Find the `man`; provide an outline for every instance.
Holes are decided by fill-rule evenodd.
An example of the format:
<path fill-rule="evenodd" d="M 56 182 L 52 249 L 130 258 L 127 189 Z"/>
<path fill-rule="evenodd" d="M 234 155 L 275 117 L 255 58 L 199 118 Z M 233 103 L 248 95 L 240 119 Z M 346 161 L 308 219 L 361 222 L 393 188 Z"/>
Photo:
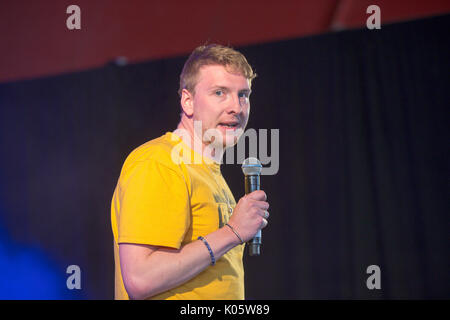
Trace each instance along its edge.
<path fill-rule="evenodd" d="M 126 159 L 112 200 L 111 217 L 114 240 L 115 264 L 115 299 L 244 299 L 244 278 L 242 260 L 244 243 L 253 238 L 257 231 L 267 225 L 269 203 L 264 192 L 259 190 L 242 197 L 237 204 L 221 174 L 219 161 L 225 148 L 233 146 L 245 128 L 248 120 L 250 106 L 249 101 L 251 82 L 255 75 L 242 54 L 228 47 L 217 45 L 209 45 L 196 48 L 186 62 L 180 77 L 181 119 L 176 132 L 170 132 L 135 149 Z"/>

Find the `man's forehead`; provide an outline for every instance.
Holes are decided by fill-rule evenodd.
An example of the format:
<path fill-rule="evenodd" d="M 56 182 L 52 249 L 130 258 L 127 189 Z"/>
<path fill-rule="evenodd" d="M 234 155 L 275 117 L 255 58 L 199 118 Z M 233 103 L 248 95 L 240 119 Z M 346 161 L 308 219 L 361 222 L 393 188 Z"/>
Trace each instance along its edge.
<path fill-rule="evenodd" d="M 216 86 L 214 85 L 223 86 L 229 86 L 229 85 L 241 87 L 247 87 L 249 88 L 251 84 L 249 79 L 245 78 L 239 71 L 231 69 L 233 67 L 225 67 L 221 65 L 205 65 L 200 68 L 198 76 L 198 84 L 201 83 L 207 86 Z"/>

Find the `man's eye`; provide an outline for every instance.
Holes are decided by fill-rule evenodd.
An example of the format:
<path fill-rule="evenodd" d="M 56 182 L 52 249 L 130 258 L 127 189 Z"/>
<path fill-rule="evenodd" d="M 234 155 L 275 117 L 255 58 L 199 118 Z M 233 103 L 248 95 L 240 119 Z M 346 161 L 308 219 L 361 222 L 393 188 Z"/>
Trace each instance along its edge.
<path fill-rule="evenodd" d="M 249 93 L 247 92 L 241 92 L 238 94 L 239 100 L 239 102 L 241 106 L 248 105 L 249 103 Z"/>
<path fill-rule="evenodd" d="M 217 90 L 216 92 L 215 90 L 215 95 L 218 96 L 223 96 L 223 94 L 224 94 L 222 90 Z"/>

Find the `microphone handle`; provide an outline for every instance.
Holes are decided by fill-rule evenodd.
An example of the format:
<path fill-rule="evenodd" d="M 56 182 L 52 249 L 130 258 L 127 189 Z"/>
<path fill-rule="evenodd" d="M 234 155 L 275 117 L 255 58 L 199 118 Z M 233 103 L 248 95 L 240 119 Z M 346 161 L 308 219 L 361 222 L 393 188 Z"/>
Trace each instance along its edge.
<path fill-rule="evenodd" d="M 260 190 L 260 176 L 259 174 L 257 175 L 246 175 L 245 178 L 245 194 L 248 194 L 256 190 Z M 249 253 L 251 256 L 255 256 L 260 255 L 261 240 L 262 236 L 261 233 L 261 229 L 260 231 L 259 229 L 254 238 L 250 241 L 249 246 Z"/>

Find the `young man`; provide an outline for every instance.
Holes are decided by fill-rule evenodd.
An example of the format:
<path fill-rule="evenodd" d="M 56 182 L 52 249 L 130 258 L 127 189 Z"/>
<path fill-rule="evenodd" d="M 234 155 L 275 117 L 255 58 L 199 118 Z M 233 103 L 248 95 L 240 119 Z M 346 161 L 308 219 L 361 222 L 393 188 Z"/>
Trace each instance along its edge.
<path fill-rule="evenodd" d="M 242 197 L 237 204 L 220 171 L 220 160 L 225 148 L 233 146 L 246 127 L 250 109 L 249 99 L 251 83 L 255 75 L 242 54 L 228 47 L 217 45 L 209 45 L 196 48 L 186 62 L 180 77 L 181 119 L 176 132 L 170 132 L 135 149 L 125 161 L 112 199 L 111 218 L 114 240 L 115 266 L 115 299 L 244 299 L 244 274 L 242 262 L 244 243 L 253 238 L 257 231 L 267 225 L 269 204 L 263 191 L 259 190 Z"/>

